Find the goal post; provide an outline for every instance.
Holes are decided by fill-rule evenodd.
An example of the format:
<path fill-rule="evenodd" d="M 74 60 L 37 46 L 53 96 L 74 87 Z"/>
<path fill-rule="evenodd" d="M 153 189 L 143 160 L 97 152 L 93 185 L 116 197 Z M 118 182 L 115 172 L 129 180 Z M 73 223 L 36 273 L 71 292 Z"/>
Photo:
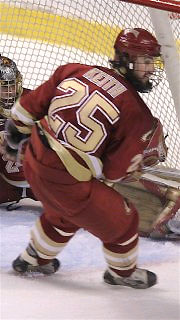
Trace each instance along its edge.
<path fill-rule="evenodd" d="M 169 19 L 169 17 L 173 19 L 173 15 L 169 16 L 168 11 L 176 13 L 178 14 L 174 18 L 180 19 L 180 1 L 170 0 L 158 0 L 160 1 L 154 0 L 121 0 L 121 2 L 135 3 L 136 4 L 149 7 L 149 12 L 151 19 L 155 32 L 156 37 L 161 45 L 162 54 L 165 64 L 166 73 L 172 95 L 177 116 L 180 127 L 180 55 L 179 55 Z M 176 30 L 180 33 L 180 31 Z"/>
<path fill-rule="evenodd" d="M 151 18 L 155 31 L 156 36 L 158 41 L 161 45 L 162 54 L 164 59 L 165 65 L 166 73 L 173 99 L 180 127 L 180 56 L 177 50 L 176 44 L 173 35 L 170 23 L 168 17 L 168 13 L 161 10 L 160 13 L 158 9 L 149 9 Z"/>
<path fill-rule="evenodd" d="M 180 86 L 179 65 L 180 37 L 180 1 L 166 0 L 136 0 L 132 1 L 108 0 L 31 0 L 27 1 L 17 0 L 0 0 L 0 53 L 14 60 L 23 76 L 24 86 L 33 89 L 49 78 L 58 66 L 70 62 L 76 62 L 97 65 L 109 66 L 109 60 L 113 55 L 113 44 L 118 34 L 122 29 L 138 27 L 146 29 L 156 36 L 161 44 L 165 65 L 162 82 L 148 94 L 141 94 L 154 116 L 161 120 L 164 128 L 164 134 L 167 134 L 168 156 L 164 166 L 180 169 L 180 130 L 179 126 L 180 114 L 180 101 L 179 90 Z"/>

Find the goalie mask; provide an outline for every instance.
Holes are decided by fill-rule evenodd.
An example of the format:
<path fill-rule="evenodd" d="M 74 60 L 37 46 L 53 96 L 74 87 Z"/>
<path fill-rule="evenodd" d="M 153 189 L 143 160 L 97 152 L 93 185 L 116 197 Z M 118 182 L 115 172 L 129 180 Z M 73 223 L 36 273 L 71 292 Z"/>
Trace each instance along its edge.
<path fill-rule="evenodd" d="M 0 56 L 0 113 L 3 117 L 7 118 L 11 117 L 10 116 L 11 109 L 17 98 L 21 95 L 22 91 L 22 77 L 15 63 L 15 62 L 8 58 L 3 56 Z"/>
<path fill-rule="evenodd" d="M 152 34 L 145 30 L 140 28 L 135 28 L 133 29 L 128 29 L 122 30 L 116 39 L 114 46 L 115 52 L 114 60 L 110 60 L 111 66 L 123 76 L 134 86 L 137 91 L 142 92 L 147 92 L 151 91 L 154 86 L 158 85 L 161 79 L 162 79 L 163 63 L 160 52 L 161 47 L 158 43 L 156 39 Z"/>

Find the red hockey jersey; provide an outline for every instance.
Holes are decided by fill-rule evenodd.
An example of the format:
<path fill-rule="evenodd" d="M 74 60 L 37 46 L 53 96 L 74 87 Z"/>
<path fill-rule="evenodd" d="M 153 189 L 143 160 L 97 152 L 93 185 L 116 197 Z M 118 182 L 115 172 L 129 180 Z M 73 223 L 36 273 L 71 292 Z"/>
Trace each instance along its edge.
<path fill-rule="evenodd" d="M 147 147 L 157 127 L 157 120 L 152 115 L 150 111 L 143 101 L 140 96 L 126 80 L 112 69 L 96 66 L 90 66 L 78 64 L 69 64 L 58 68 L 49 80 L 27 95 L 20 98 L 13 108 L 12 113 L 14 120 L 18 118 L 21 122 L 21 131 L 24 132 L 31 132 L 34 121 L 40 120 L 38 124 L 45 135 L 51 147 L 56 153 L 70 174 L 80 181 L 88 181 L 92 176 L 98 178 L 105 176 L 108 180 L 115 181 L 122 179 L 138 169 L 142 161 L 144 151 Z M 153 147 L 158 149 L 158 144 Z M 18 129 L 20 124 L 18 120 Z"/>

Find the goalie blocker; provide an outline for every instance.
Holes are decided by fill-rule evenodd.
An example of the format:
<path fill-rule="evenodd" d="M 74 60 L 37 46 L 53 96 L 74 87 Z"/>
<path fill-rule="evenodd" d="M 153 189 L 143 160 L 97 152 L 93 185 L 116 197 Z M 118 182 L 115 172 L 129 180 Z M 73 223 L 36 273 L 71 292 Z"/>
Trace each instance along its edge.
<path fill-rule="evenodd" d="M 142 176 L 139 181 L 127 183 L 117 183 L 113 185 L 113 188 L 124 196 L 128 202 L 129 201 L 134 204 L 139 214 L 139 232 L 141 236 L 148 237 L 155 239 L 159 239 L 180 240 L 180 171 L 175 169 L 163 168 L 157 167 L 152 169 L 145 169 L 145 172 Z"/>

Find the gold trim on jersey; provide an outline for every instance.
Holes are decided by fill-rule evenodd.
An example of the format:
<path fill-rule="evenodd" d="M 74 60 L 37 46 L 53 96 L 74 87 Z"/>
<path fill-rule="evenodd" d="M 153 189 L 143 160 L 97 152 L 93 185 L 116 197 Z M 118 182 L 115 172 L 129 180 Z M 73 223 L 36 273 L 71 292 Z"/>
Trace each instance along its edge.
<path fill-rule="evenodd" d="M 93 156 L 87 154 L 73 147 L 68 145 L 64 146 L 58 141 L 54 138 L 41 126 L 40 122 L 37 123 L 40 128 L 41 128 L 45 135 L 48 141 L 50 146 L 56 153 L 61 160 L 64 165 L 69 173 L 76 179 L 79 181 L 88 181 L 93 177 L 100 177 L 102 173 L 102 164 L 101 160 Z M 87 164 L 88 168 L 85 167 L 78 162 L 72 155 L 68 149 L 70 149 L 76 152 L 83 160 L 86 164 Z"/>
<path fill-rule="evenodd" d="M 25 126 L 20 126 L 16 125 L 17 128 L 19 132 L 26 134 L 30 134 L 33 126 L 36 119 L 32 116 L 32 114 L 27 111 L 27 110 L 22 107 L 18 99 L 13 107 L 12 106 L 11 112 L 11 116 L 13 120 L 17 121 L 21 121 L 24 125 Z"/>

